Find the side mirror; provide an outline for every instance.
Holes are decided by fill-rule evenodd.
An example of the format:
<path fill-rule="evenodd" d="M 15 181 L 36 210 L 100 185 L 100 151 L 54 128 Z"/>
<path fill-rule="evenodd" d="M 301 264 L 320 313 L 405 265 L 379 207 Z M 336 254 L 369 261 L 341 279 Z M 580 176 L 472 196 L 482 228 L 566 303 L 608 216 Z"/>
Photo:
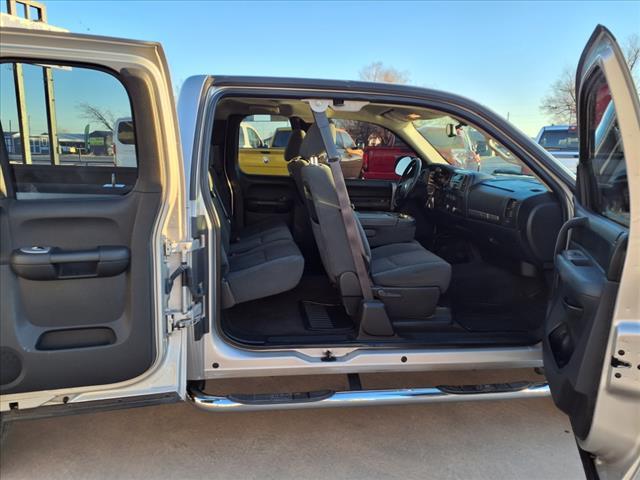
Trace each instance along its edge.
<path fill-rule="evenodd" d="M 401 176 L 403 175 L 406 170 L 413 161 L 412 157 L 408 156 L 403 156 L 398 159 L 396 163 L 395 170 L 396 175 Z"/>

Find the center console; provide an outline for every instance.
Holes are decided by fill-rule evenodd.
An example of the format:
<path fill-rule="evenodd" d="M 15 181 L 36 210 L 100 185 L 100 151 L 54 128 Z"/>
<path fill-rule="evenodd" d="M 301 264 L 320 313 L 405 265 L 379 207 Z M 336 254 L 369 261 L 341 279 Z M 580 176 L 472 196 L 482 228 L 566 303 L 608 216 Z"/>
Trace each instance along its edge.
<path fill-rule="evenodd" d="M 436 203 L 436 207 L 448 213 L 459 215 L 464 215 L 466 206 L 465 203 L 465 196 L 466 190 L 471 180 L 471 177 L 463 173 L 454 173 L 449 180 L 443 187 Z"/>
<path fill-rule="evenodd" d="M 371 247 L 375 247 L 395 243 L 408 242 L 413 240 L 415 235 L 415 227 L 416 223 L 414 218 L 406 214 L 394 212 L 355 212 L 364 230 Z"/>

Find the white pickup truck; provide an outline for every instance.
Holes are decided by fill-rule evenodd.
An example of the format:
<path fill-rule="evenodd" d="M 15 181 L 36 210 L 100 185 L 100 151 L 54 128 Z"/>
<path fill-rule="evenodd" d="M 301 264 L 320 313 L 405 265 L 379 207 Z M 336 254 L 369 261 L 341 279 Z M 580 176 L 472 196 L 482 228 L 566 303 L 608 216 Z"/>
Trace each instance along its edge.
<path fill-rule="evenodd" d="M 545 150 L 502 117 L 471 100 L 445 92 L 394 84 L 263 77 L 194 76 L 184 82 L 176 109 L 166 58 L 160 44 L 68 33 L 0 28 L 1 126 L 18 125 L 22 156 L 9 158 L 4 141 L 0 143 L 0 406 L 1 422 L 183 400 L 209 412 L 316 408 L 552 397 L 558 408 L 569 416 L 588 478 L 633 479 L 640 469 L 640 103 L 622 53 L 610 31 L 598 25 L 585 47 L 577 70 L 578 127 L 583 144 L 578 161 L 588 166 L 576 180 Z M 72 114 L 81 101 L 115 113 L 123 132 L 115 151 L 126 165 L 60 164 L 29 163 L 29 124 L 22 100 L 42 93 L 43 81 L 19 83 L 23 75 L 43 75 L 73 98 L 56 104 L 59 119 Z M 400 158 L 395 166 L 398 180 L 344 179 L 332 119 L 380 124 L 403 141 L 415 155 Z M 490 174 L 452 164 L 419 131 L 422 120 L 447 118 L 486 133 L 486 140 L 521 169 Z M 248 175 L 238 167 L 240 123 L 250 115 L 276 115 L 288 118 L 293 129 L 285 149 L 286 175 Z M 364 389 L 358 379 L 360 373 L 494 369 L 545 368 L 540 380 L 474 385 L 425 385 L 419 388 Z M 349 375 L 349 389 L 266 394 L 212 393 L 209 387 L 220 379 L 319 374 Z"/>
<path fill-rule="evenodd" d="M 579 144 L 578 131 L 576 125 L 549 125 L 541 128 L 536 138 L 536 142 L 552 154 L 564 166 L 575 174 L 579 158 Z"/>

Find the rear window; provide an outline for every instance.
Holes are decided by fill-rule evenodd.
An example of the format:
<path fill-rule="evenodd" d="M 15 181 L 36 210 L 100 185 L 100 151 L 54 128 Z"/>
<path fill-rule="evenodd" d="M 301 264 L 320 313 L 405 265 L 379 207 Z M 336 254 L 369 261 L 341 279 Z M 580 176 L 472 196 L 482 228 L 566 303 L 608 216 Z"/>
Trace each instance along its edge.
<path fill-rule="evenodd" d="M 541 146 L 548 150 L 558 150 L 577 151 L 579 148 L 579 141 L 577 131 L 568 129 L 566 130 L 547 130 L 542 133 L 539 142 Z"/>

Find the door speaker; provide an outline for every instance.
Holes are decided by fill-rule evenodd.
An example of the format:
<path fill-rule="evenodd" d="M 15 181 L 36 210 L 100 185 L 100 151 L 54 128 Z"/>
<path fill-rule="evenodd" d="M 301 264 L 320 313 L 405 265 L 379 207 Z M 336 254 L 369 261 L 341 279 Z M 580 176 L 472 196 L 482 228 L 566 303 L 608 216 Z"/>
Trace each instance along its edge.
<path fill-rule="evenodd" d="M 22 370 L 22 363 L 21 359 L 17 353 L 11 349 L 4 347 L 0 347 L 0 385 L 4 386 L 9 384 L 16 380 L 19 377 Z"/>

